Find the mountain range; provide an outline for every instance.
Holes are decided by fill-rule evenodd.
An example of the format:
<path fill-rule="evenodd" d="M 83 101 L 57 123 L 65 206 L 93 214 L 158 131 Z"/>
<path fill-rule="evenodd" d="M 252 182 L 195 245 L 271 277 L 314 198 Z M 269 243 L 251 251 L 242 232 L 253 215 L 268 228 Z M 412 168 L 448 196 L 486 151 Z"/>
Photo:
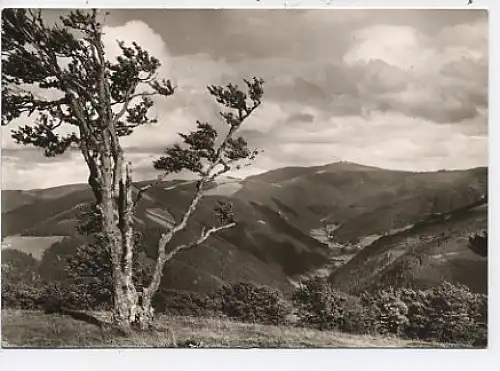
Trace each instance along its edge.
<path fill-rule="evenodd" d="M 334 285 L 345 291 L 369 290 L 386 285 L 409 284 L 428 285 L 444 279 L 465 284 L 474 290 L 484 292 L 487 285 L 487 258 L 479 256 L 467 247 L 467 236 L 487 230 L 487 168 L 482 167 L 465 170 L 429 172 L 394 171 L 346 162 L 340 162 L 321 166 L 281 168 L 243 179 L 225 178 L 211 184 L 188 229 L 172 243 L 180 243 L 194 237 L 204 224 L 213 221 L 212 210 L 218 200 L 231 201 L 238 222 L 236 227 L 218 234 L 197 248 L 186 251 L 177 256 L 166 266 L 162 283 L 164 287 L 204 292 L 219 286 L 224 282 L 250 281 L 275 287 L 287 292 L 303 277 L 310 274 L 326 274 Z M 42 260 L 44 251 L 56 241 L 64 239 L 66 245 L 82 243 L 76 231 L 79 206 L 91 201 L 93 196 L 87 185 L 78 184 L 38 190 L 2 190 L 2 246 L 23 250 Z M 157 238 L 164 228 L 180 217 L 190 201 L 195 185 L 191 180 L 165 181 L 148 191 L 137 209 L 134 227 L 143 233 L 149 256 L 154 257 Z M 137 188 L 146 183 L 138 182 Z"/>

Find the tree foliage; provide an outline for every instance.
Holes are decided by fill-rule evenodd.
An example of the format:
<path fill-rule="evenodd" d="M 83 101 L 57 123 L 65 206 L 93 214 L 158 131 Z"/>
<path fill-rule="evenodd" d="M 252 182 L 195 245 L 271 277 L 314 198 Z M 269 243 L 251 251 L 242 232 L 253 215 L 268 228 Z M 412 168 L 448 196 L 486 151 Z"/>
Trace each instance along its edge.
<path fill-rule="evenodd" d="M 365 314 L 366 310 L 361 306 L 359 298 L 354 297 L 338 291 L 334 289 L 325 277 L 313 276 L 302 281 L 300 286 L 293 293 L 292 300 L 301 324 L 323 330 L 334 330 L 358 333 L 362 333 L 371 332 L 371 327 L 370 318 Z"/>
<path fill-rule="evenodd" d="M 1 301 L 2 307 L 18 308 L 25 309 L 34 309 L 39 306 L 43 295 L 43 285 L 37 285 L 41 282 L 38 272 L 38 263 L 36 259 L 26 253 L 13 249 L 2 249 L 1 284 Z"/>
<path fill-rule="evenodd" d="M 256 285 L 249 282 L 241 282 L 234 284 L 226 284 L 217 292 L 211 296 L 215 299 L 220 298 L 220 303 L 221 313 L 227 317 L 246 322 L 279 325 L 285 323 L 291 311 L 290 307 L 279 290 L 274 289 L 270 287 Z"/>
<path fill-rule="evenodd" d="M 67 262 L 68 257 L 75 255 L 78 247 L 86 241 L 79 238 L 71 237 L 67 237 L 62 240 L 54 243 L 46 250 L 44 252 L 41 259 L 38 270 L 42 278 L 48 281 L 61 281 L 67 279 L 68 277 L 66 270 Z"/>
<path fill-rule="evenodd" d="M 485 346 L 487 342 L 487 296 L 471 292 L 467 287 L 444 282 L 440 285 L 424 290 L 401 288 L 397 289 L 389 287 L 371 292 L 365 292 L 359 297 L 353 297 L 337 291 L 322 277 L 314 277 L 303 282 L 293 293 L 293 301 L 301 324 L 325 330 L 336 330 L 354 333 L 392 334 L 405 338 L 452 343 L 459 343 L 477 346 Z"/>
<path fill-rule="evenodd" d="M 112 308 L 112 262 L 110 252 L 106 245 L 102 236 L 97 236 L 93 242 L 80 245 L 77 249 L 75 254 L 66 257 L 66 262 L 65 269 L 67 276 L 66 285 L 72 289 L 74 295 L 85 298 L 81 300 L 86 308 L 104 308 L 108 309 Z M 142 288 L 147 284 L 151 277 L 151 272 L 152 266 L 151 259 L 146 256 L 142 243 L 141 236 L 137 233 L 135 244 L 133 264 L 134 264 L 133 275 L 134 282 L 137 288 Z"/>
<path fill-rule="evenodd" d="M 180 142 L 165 149 L 165 154 L 152 163 L 155 169 L 161 171 L 158 180 L 138 189 L 133 186 L 132 164 L 127 162 L 119 138 L 133 134 L 135 128 L 158 122 L 158 117 L 151 117 L 151 110 L 157 99 L 171 97 L 176 90 L 171 81 L 159 76 L 160 61 L 134 42 L 130 45 L 118 41 L 120 54 L 112 60 L 108 59 L 102 36 L 106 14 L 96 10 L 75 10 L 59 18 L 59 22 L 47 24 L 40 10 L 6 9 L 2 12 L 2 125 L 27 116 L 36 115 L 34 124 L 20 126 L 12 131 L 12 136 L 17 143 L 39 147 L 47 157 L 60 155 L 69 150 L 79 149 L 89 170 L 88 182 L 95 196 L 95 218 L 102 241 L 110 255 L 112 276 L 113 317 L 116 324 L 125 328 L 136 322 L 142 327 L 151 322 L 152 312 L 151 299 L 159 287 L 165 263 L 181 251 L 201 244 L 218 231 L 233 227 L 236 221 L 229 204 L 220 204 L 215 211 L 219 216 L 219 224 L 203 228 L 199 237 L 186 244 L 167 248 L 174 236 L 185 229 L 203 197 L 205 185 L 217 177 L 254 159 L 259 151 L 249 148 L 246 140 L 236 134 L 245 120 L 261 105 L 264 81 L 258 77 L 245 81 L 246 92 L 230 82 L 227 86 L 208 86 L 208 92 L 221 106 L 220 116 L 226 125 L 225 133 L 206 122 L 198 121 L 196 130 L 180 134 Z M 148 286 L 136 287 L 137 281 L 134 277 L 134 245 L 133 214 L 144 193 L 167 176 L 185 170 L 199 175 L 195 193 L 187 209 L 180 219 L 163 231 L 157 245 L 157 258 Z M 81 251 L 81 262 L 91 256 Z M 81 228 L 93 228 L 92 223 Z"/>
<path fill-rule="evenodd" d="M 37 273 L 38 267 L 38 261 L 31 255 L 15 249 L 2 249 L 1 256 L 2 254 L 2 264 L 1 268 L 2 277 L 2 281 L 17 281 L 30 282 L 35 281 L 38 277 Z"/>

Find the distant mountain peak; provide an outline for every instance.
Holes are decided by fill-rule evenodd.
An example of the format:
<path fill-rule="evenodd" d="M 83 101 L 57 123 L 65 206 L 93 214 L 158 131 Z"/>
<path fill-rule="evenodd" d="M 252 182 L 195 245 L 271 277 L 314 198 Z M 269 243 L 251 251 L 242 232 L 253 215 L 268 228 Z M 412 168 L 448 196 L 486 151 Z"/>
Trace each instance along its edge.
<path fill-rule="evenodd" d="M 340 161 L 332 163 L 321 166 L 322 168 L 329 169 L 355 170 L 371 170 L 369 169 L 378 170 L 387 170 L 382 168 L 373 166 L 360 164 L 348 161 Z"/>

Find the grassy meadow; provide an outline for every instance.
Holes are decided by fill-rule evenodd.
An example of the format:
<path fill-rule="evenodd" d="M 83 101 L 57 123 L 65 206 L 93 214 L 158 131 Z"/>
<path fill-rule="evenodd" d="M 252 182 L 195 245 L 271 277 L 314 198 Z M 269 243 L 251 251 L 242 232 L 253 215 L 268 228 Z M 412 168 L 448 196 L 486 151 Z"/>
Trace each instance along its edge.
<path fill-rule="evenodd" d="M 215 348 L 385 348 L 450 348 L 454 345 L 405 340 L 394 337 L 387 337 L 364 335 L 352 335 L 344 333 L 317 330 L 288 326 L 277 326 L 234 322 L 226 319 L 198 317 L 162 316 L 157 317 L 154 332 L 138 332 L 126 337 L 108 333 L 96 326 L 62 315 L 52 314 L 48 315 L 40 311 L 14 310 L 2 310 L 2 348 L 110 348 L 115 347 L 138 348 L 204 347 Z M 102 318 L 107 315 L 101 313 Z"/>

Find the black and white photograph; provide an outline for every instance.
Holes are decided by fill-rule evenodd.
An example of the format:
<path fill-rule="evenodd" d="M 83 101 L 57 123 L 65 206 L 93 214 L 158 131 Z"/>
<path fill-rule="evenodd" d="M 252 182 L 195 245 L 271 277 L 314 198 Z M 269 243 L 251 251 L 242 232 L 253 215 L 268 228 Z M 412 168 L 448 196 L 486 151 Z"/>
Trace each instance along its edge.
<path fill-rule="evenodd" d="M 489 16 L 488 9 L 334 9 L 140 9 L 140 1 L 133 8 L 3 8 L 1 18 L 1 348 L 389 348 L 488 349 L 488 146 Z"/>

